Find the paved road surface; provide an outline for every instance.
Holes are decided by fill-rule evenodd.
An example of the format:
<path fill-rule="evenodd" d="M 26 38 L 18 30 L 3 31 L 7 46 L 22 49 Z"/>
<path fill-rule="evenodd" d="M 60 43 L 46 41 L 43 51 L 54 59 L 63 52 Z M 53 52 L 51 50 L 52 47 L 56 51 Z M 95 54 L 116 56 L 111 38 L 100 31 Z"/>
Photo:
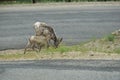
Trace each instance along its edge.
<path fill-rule="evenodd" d="M 39 6 L 31 7 L 16 7 L 0 8 L 0 50 L 4 49 L 17 48 L 24 48 L 25 45 L 29 36 L 34 35 L 33 24 L 34 22 L 39 21 L 43 21 L 54 27 L 57 35 L 60 37 L 63 37 L 64 43 L 69 45 L 74 44 L 76 44 L 80 42 L 90 40 L 96 38 L 102 37 L 106 35 L 115 30 L 120 28 L 120 6 L 77 6 L 57 8 L 58 7 L 46 8 L 43 9 Z"/>
<path fill-rule="evenodd" d="M 23 61 L 5 62 L 0 62 L 0 80 L 120 80 L 120 61 L 118 60 L 42 60 L 38 61 Z"/>

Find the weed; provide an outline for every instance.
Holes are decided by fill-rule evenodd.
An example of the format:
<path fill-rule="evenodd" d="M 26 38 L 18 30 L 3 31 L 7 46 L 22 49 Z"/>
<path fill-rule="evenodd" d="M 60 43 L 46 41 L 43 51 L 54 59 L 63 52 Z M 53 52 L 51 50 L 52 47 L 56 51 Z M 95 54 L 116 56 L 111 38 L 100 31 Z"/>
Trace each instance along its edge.
<path fill-rule="evenodd" d="M 110 34 L 111 35 L 108 35 L 106 39 L 109 41 L 112 41 L 113 42 L 115 38 L 114 35 Z"/>

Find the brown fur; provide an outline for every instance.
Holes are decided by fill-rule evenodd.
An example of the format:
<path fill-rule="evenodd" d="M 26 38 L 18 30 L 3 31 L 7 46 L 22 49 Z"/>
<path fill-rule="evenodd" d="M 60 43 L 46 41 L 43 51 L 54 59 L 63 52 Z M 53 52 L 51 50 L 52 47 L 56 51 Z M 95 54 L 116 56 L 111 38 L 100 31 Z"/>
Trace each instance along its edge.
<path fill-rule="evenodd" d="M 39 47 L 39 52 L 43 46 L 49 47 L 48 42 L 50 38 L 49 37 L 41 36 L 31 36 L 29 39 L 24 51 L 24 55 L 25 54 L 28 47 L 31 47 L 34 51 L 35 46 Z"/>

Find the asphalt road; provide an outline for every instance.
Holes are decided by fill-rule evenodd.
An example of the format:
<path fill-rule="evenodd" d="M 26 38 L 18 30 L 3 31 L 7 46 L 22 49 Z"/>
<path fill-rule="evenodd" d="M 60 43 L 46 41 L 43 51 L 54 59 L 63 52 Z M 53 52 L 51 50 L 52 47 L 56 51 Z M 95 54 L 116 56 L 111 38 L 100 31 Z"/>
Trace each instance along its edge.
<path fill-rule="evenodd" d="M 57 7 L 53 7 L 43 8 L 43 9 L 39 6 L 35 6 L 29 7 L 31 6 L 25 7 L 21 7 L 23 6 L 16 7 L 0 8 L 0 50 L 6 49 L 17 48 L 24 48 L 28 38 L 29 37 L 32 35 L 34 35 L 33 24 L 33 23 L 37 21 L 41 21 L 45 22 L 50 25 L 55 29 L 56 33 L 59 37 L 63 37 L 63 43 L 67 44 L 68 45 L 77 44 L 84 41 L 84 42 L 89 40 L 102 37 L 109 34 L 111 32 L 115 30 L 120 28 L 120 6 L 114 6 L 116 5 L 112 6 L 75 6 L 63 7 L 65 6 Z"/>
<path fill-rule="evenodd" d="M 0 62 L 0 80 L 120 80 L 120 60 L 41 60 L 39 61 L 20 61 L 4 62 Z"/>

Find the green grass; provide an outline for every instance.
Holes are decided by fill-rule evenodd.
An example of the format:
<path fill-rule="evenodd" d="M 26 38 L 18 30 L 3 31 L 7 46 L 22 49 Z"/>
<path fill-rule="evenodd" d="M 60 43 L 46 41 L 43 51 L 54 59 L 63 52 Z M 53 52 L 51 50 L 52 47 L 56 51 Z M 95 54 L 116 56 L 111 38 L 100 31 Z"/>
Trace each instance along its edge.
<path fill-rule="evenodd" d="M 4 54 L 0 54 L 0 60 L 3 59 L 3 60 L 7 60 L 22 59 L 39 59 L 45 56 L 49 56 L 57 54 L 61 55 L 65 54 L 68 55 L 70 51 L 71 52 L 79 52 L 77 51 L 82 52 L 84 53 L 88 50 L 80 45 L 78 45 L 70 46 L 60 45 L 59 47 L 55 49 L 56 48 L 51 47 L 48 49 L 42 49 L 39 53 L 38 51 L 36 52 L 37 51 L 27 50 L 26 54 L 23 54 L 24 51 L 22 50 L 17 52 L 16 50 L 16 54 L 14 51 L 14 53 L 10 52 L 9 51 Z"/>
<path fill-rule="evenodd" d="M 0 54 L 0 59 L 16 59 L 21 57 L 22 55 L 23 54 L 19 54 L 15 53 L 17 54 Z"/>
<path fill-rule="evenodd" d="M 61 54 L 67 52 L 69 52 L 75 49 L 71 49 L 73 48 L 70 46 L 62 46 L 64 45 L 60 46 L 61 47 L 54 49 L 56 48 L 50 47 L 50 48 L 46 50 L 42 50 L 43 53 L 46 53 L 51 54 L 49 53 L 53 54 L 57 52 Z"/>
<path fill-rule="evenodd" d="M 61 54 L 64 53 L 74 51 L 78 51 L 83 52 L 83 53 L 88 51 L 89 50 L 81 45 L 77 45 L 69 46 L 61 45 L 60 47 L 55 49 L 56 48 L 50 47 L 50 48 L 46 50 L 47 49 L 42 50 L 42 53 L 53 54 L 57 52 Z"/>
<path fill-rule="evenodd" d="M 115 36 L 111 34 L 107 36 L 106 39 L 106 40 L 114 42 L 113 41 L 115 40 Z"/>
<path fill-rule="evenodd" d="M 115 49 L 114 48 L 114 52 L 118 54 L 120 54 L 120 47 L 119 47 Z"/>
<path fill-rule="evenodd" d="M 94 47 L 90 49 L 87 47 L 83 46 L 84 44 L 81 45 L 68 46 L 62 45 L 60 47 L 55 49 L 56 48 L 50 47 L 50 48 L 46 50 L 47 49 L 43 49 L 39 52 L 34 51 L 30 50 L 27 51 L 26 54 L 23 54 L 24 51 L 22 50 L 20 50 L 20 52 L 15 51 L 17 52 L 15 53 L 11 53 L 7 52 L 4 54 L 0 54 L 0 60 L 27 60 L 31 59 L 34 60 L 45 59 L 54 58 L 56 54 L 57 55 L 59 55 L 56 57 L 63 56 L 64 55 L 69 56 L 69 52 L 73 52 L 75 54 L 77 52 L 79 52 L 81 56 L 87 53 L 89 52 L 87 51 L 90 51 L 97 52 L 95 51 L 100 52 L 108 52 L 105 54 L 109 54 L 109 51 L 98 50 L 102 48 L 99 48 L 95 50 Z M 120 54 L 120 47 L 116 49 L 113 49 L 115 50 L 111 53 L 115 53 Z"/>
<path fill-rule="evenodd" d="M 39 55 L 41 54 L 34 52 L 36 51 L 29 51 L 25 54 L 24 55 L 22 50 L 21 52 L 17 52 L 13 54 L 12 53 L 8 54 L 0 54 L 0 60 L 22 60 L 26 59 L 24 60 L 33 59 L 39 59 L 41 57 Z"/>

